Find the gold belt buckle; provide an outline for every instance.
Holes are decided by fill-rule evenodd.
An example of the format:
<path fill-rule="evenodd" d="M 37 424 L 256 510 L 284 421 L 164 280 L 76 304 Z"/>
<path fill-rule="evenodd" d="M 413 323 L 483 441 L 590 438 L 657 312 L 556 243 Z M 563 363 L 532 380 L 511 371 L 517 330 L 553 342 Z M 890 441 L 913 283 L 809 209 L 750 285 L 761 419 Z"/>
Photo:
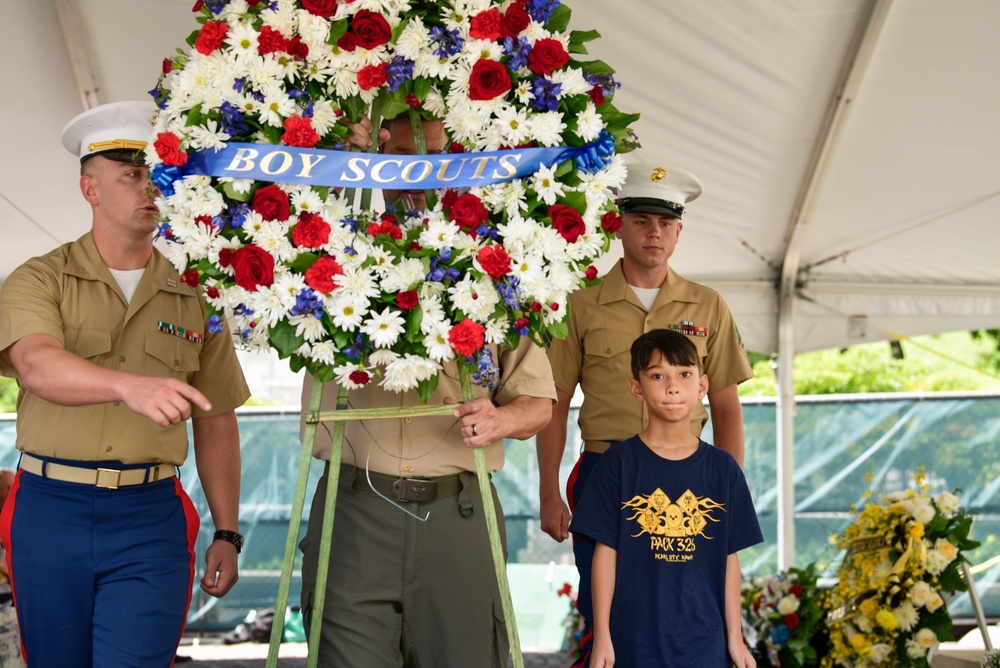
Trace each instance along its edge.
<path fill-rule="evenodd" d="M 97 479 L 95 485 L 100 488 L 111 489 L 118 489 L 120 484 L 121 474 L 120 470 L 101 468 L 97 468 Z M 102 482 L 102 475 L 114 475 L 114 482 Z"/>

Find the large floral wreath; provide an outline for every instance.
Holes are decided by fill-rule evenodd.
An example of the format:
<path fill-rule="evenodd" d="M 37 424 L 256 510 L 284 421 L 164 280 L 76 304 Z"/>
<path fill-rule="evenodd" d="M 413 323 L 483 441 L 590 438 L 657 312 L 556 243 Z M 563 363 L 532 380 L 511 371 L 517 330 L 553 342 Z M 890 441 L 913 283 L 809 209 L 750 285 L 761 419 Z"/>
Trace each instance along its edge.
<path fill-rule="evenodd" d="M 613 70 L 601 61 L 578 59 L 597 32 L 568 31 L 570 9 L 556 0 L 456 0 L 198 0 L 194 9 L 202 26 L 187 39 L 193 49 L 163 61 L 163 74 L 151 93 L 160 108 L 147 158 L 162 194 L 159 202 L 168 256 L 191 286 L 204 286 L 212 331 L 220 331 L 225 317 L 242 348 L 273 348 L 293 366 L 354 390 L 381 374 L 383 387 L 396 391 L 417 388 L 426 399 L 444 362 L 454 360 L 469 367 L 477 381 L 487 385 L 495 368 L 486 344 L 514 347 L 525 334 L 540 343 L 565 333 L 567 294 L 597 278 L 593 260 L 605 251 L 621 223 L 609 190 L 622 184 L 627 171 L 619 154 L 635 146 L 628 125 L 638 117 L 615 109 Z M 189 173 L 190 157 L 237 142 L 342 150 L 350 130 L 344 121 L 359 122 L 373 110 L 384 119 L 404 114 L 443 121 L 453 153 L 491 151 L 517 147 L 582 147 L 580 157 L 539 168 L 533 175 L 483 187 L 438 192 L 427 210 L 380 213 L 352 204 L 353 193 L 321 185 L 298 185 Z"/>

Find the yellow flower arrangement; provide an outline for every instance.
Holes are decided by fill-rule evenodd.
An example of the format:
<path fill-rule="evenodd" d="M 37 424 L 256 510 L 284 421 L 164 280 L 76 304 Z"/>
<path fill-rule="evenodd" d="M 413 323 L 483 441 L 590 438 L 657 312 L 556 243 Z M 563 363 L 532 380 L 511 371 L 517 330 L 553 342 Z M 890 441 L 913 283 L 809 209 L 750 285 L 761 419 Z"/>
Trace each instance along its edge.
<path fill-rule="evenodd" d="M 855 519 L 838 538 L 838 546 L 845 554 L 839 573 L 838 584 L 831 590 L 827 618 L 830 648 L 821 665 L 827 668 L 842 666 L 849 668 L 895 668 L 901 666 L 928 667 L 927 653 L 938 641 L 950 639 L 951 621 L 944 598 L 954 592 L 968 590 L 958 566 L 965 558 L 962 551 L 977 547 L 978 543 L 968 538 L 973 518 L 961 509 L 958 496 L 950 491 L 931 497 L 925 473 L 917 472 L 912 489 L 885 495 L 876 495 L 866 490 L 863 507 L 853 509 Z"/>

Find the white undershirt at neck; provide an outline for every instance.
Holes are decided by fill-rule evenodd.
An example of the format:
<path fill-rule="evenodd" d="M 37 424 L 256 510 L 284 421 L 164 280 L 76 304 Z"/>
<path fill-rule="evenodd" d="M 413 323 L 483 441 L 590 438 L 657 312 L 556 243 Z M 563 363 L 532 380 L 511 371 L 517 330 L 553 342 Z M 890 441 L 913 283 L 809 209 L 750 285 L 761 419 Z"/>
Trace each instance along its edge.
<path fill-rule="evenodd" d="M 641 288 L 630 285 L 631 288 L 645 307 L 648 312 L 654 303 L 659 292 L 660 288 Z"/>
<path fill-rule="evenodd" d="M 123 293 L 127 302 L 130 302 L 146 268 L 131 270 L 117 270 L 109 268 L 110 272 L 115 279 Z"/>

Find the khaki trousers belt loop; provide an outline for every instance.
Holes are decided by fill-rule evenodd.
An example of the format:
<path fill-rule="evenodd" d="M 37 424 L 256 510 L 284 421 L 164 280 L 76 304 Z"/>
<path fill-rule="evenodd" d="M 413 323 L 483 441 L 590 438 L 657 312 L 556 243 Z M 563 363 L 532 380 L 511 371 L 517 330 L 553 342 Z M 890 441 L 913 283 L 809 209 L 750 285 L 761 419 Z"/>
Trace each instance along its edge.
<path fill-rule="evenodd" d="M 459 474 L 427 479 L 398 477 L 371 471 L 366 475 L 365 471 L 358 468 L 351 487 L 356 490 L 369 490 L 368 476 L 370 476 L 372 487 L 381 494 L 402 502 L 427 502 L 458 495 L 463 488 Z M 355 468 L 351 466 L 341 465 L 341 477 Z M 471 487 L 466 484 L 466 489 L 478 489 L 478 479 Z"/>
<path fill-rule="evenodd" d="M 610 446 L 612 442 L 604 441 L 594 441 L 588 440 L 584 442 L 584 451 L 599 454 L 603 454 Z"/>
<path fill-rule="evenodd" d="M 100 488 L 113 489 L 126 486 L 135 486 L 176 476 L 176 466 L 171 464 L 157 464 L 127 469 L 78 467 L 49 461 L 24 453 L 21 458 L 20 468 L 32 474 L 55 480 L 95 486 Z"/>

